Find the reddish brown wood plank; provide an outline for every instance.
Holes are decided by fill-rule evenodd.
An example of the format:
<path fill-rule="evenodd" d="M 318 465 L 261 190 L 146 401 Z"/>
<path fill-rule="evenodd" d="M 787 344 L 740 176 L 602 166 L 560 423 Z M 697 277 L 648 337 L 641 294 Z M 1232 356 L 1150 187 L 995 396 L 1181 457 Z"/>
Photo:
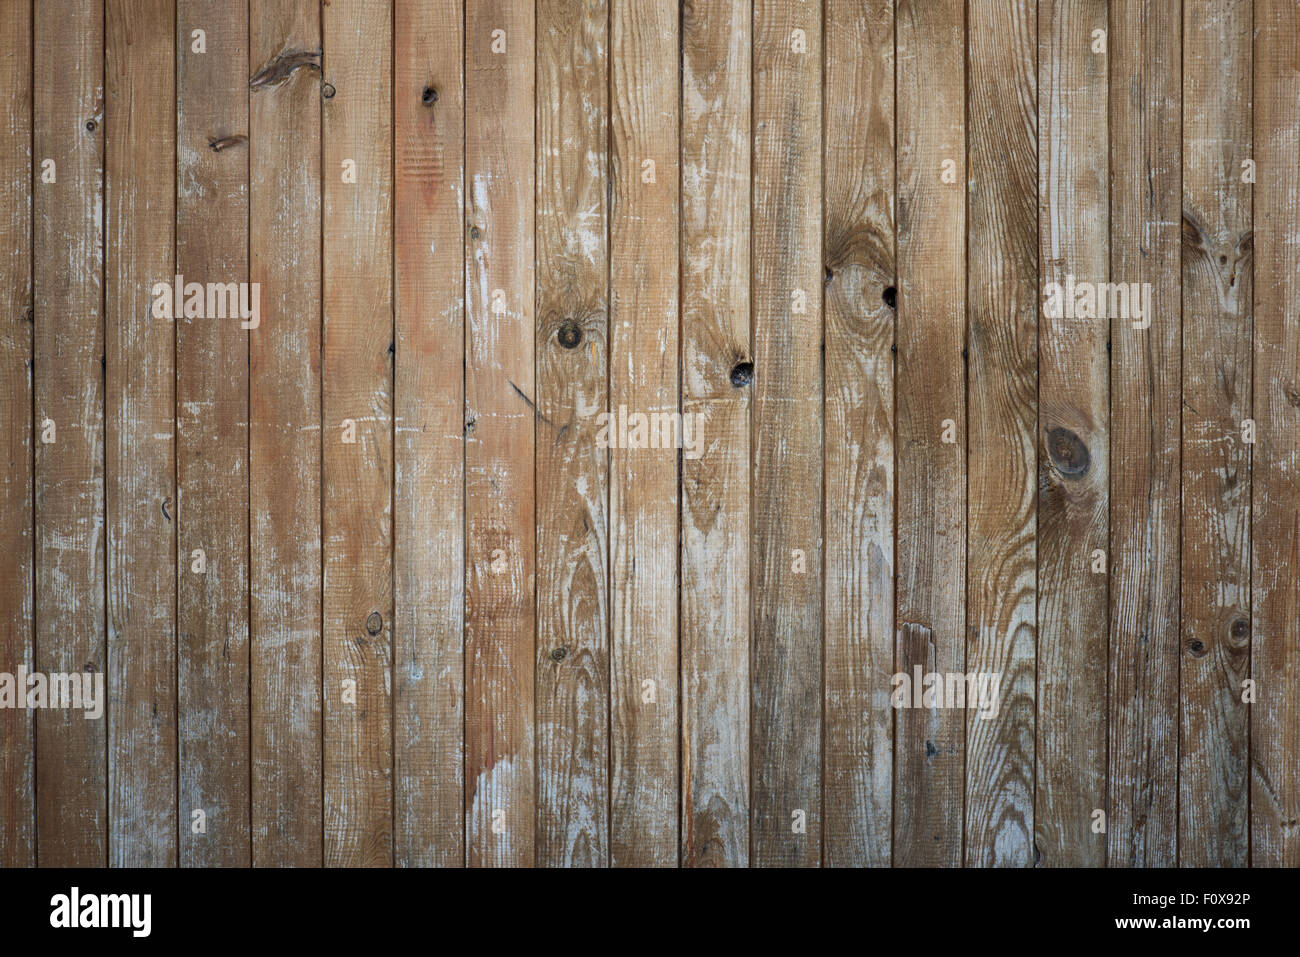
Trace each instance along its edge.
<path fill-rule="evenodd" d="M 265 322 L 249 334 L 250 609 L 252 857 L 255 866 L 318 866 L 322 863 L 321 652 L 321 96 L 319 7 L 309 0 L 288 3 L 253 0 L 250 12 L 250 260 L 252 280 L 260 285 Z"/>
<path fill-rule="evenodd" d="M 392 647 L 393 583 L 392 550 L 393 411 L 392 208 L 392 11 L 363 0 L 334 0 L 323 7 L 322 32 L 325 41 L 323 138 L 322 517 L 323 558 L 324 850 L 326 866 L 378 866 L 392 863 Z"/>
<path fill-rule="evenodd" d="M 394 689 L 394 830 L 396 865 L 443 866 L 464 864 L 463 640 L 464 598 L 464 278 L 463 139 L 464 135 L 463 0 L 402 0 L 396 5 L 394 26 L 395 308 Z"/>
<path fill-rule="evenodd" d="M 177 865 L 176 530 L 177 501 L 175 464 L 175 319 L 157 316 L 168 296 L 154 293 L 155 283 L 170 286 L 175 274 L 175 4 L 161 0 L 109 0 L 105 16 L 106 144 L 106 449 L 108 650 L 108 791 L 109 865 L 159 867 Z"/>
<path fill-rule="evenodd" d="M 466 264 L 466 714 L 466 847 L 468 864 L 528 866 L 534 862 L 535 807 L 534 699 L 535 655 L 534 447 L 535 423 L 534 97 L 535 47 L 534 6 L 490 0 L 468 0 L 466 11 L 466 166 L 468 234 Z"/>
<path fill-rule="evenodd" d="M 180 862 L 182 866 L 249 866 L 251 852 L 249 830 L 249 608 L 248 337 L 261 319 L 260 291 L 234 286 L 249 283 L 248 7 L 217 0 L 178 5 L 176 52 L 178 63 L 176 115 L 177 156 L 176 269 L 186 282 L 205 285 L 202 315 L 176 315 L 178 536 L 177 577 Z M 207 294 L 211 284 L 222 284 L 215 297 Z"/>
<path fill-rule="evenodd" d="M 3 473 L 0 496 L 0 670 L 9 676 L 34 667 L 35 598 L 34 513 L 33 327 L 32 188 L 42 174 L 33 172 L 32 125 L 34 114 L 32 61 L 33 27 L 32 9 L 27 3 L 6 4 L 0 24 L 0 107 L 9 119 L 0 129 L 0 219 L 7 242 L 0 254 L 0 410 Z M 36 863 L 35 718 L 25 707 L 0 710 L 0 867 L 32 866 Z M 69 717 L 83 721 L 79 713 Z"/>

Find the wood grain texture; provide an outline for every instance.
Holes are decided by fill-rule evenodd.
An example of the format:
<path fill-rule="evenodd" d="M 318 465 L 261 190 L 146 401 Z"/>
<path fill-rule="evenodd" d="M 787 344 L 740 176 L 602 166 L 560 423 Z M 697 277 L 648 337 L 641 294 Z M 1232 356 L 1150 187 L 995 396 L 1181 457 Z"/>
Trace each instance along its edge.
<path fill-rule="evenodd" d="M 248 335 L 241 312 L 231 313 L 225 302 L 214 312 L 176 316 L 177 528 L 177 614 L 180 859 L 181 866 L 248 866 L 250 862 L 249 727 L 249 610 Z M 247 6 L 203 0 L 177 6 L 176 193 L 176 270 L 188 283 L 249 283 L 248 234 L 249 211 L 248 88 L 249 23 Z M 203 52 L 197 52 L 194 30 L 203 30 Z M 202 829 L 196 834 L 194 812 L 203 811 Z M 252 303 L 251 291 L 239 301 Z"/>
<path fill-rule="evenodd" d="M 533 6 L 490 0 L 466 0 L 466 165 L 468 237 L 466 249 L 466 613 L 465 642 L 466 852 L 469 865 L 528 866 L 534 862 L 535 818 L 534 685 L 535 673 L 535 428 L 547 427 L 535 421 L 535 135 L 534 131 L 535 17 Z"/>
<path fill-rule="evenodd" d="M 745 866 L 749 863 L 750 709 L 750 451 L 752 358 L 750 313 L 752 12 L 749 3 L 713 4 L 694 3 L 683 6 L 681 22 L 682 67 L 681 160 L 681 410 L 702 422 L 704 450 L 700 458 L 682 458 L 680 643 L 682 752 L 681 791 L 682 863 L 687 866 Z"/>
<path fill-rule="evenodd" d="M 599 417 L 608 407 L 607 330 L 609 269 L 607 143 L 609 135 L 609 12 L 603 0 L 545 0 L 537 5 L 536 176 L 537 333 L 536 518 L 537 579 L 536 700 L 537 794 L 536 863 L 542 866 L 604 866 L 609 859 L 609 680 L 608 451 L 597 444 Z"/>
<path fill-rule="evenodd" d="M 1093 830 L 1093 809 L 1105 810 L 1107 787 L 1108 550 L 1109 440 L 1109 329 L 1107 321 L 1051 317 L 1040 304 L 1038 315 L 1038 431 L 1036 767 L 1034 823 L 1035 862 L 1043 867 L 1105 865 L 1106 838 Z M 1106 282 L 1109 270 L 1108 53 L 1095 32 L 1108 30 L 1108 8 L 1104 0 L 1049 0 L 1039 6 L 1038 102 L 1039 124 L 1039 297 L 1050 283 L 1062 287 L 1073 278 L 1088 282 Z"/>
<path fill-rule="evenodd" d="M 327 866 L 374 866 L 392 864 L 392 646 L 393 586 L 392 543 L 393 419 L 392 202 L 391 10 L 360 0 L 335 0 L 323 8 L 324 63 L 323 166 L 323 314 L 322 347 L 323 432 L 322 527 L 323 532 L 324 854 Z M 355 701 L 345 698 L 344 681 L 354 681 Z"/>
<path fill-rule="evenodd" d="M 33 212 L 35 402 L 33 419 L 39 435 L 43 423 L 54 423 L 53 442 L 35 446 L 35 666 L 43 672 L 105 673 L 105 497 L 104 166 L 103 5 L 84 1 L 40 5 L 33 25 L 37 57 L 71 64 L 68 70 L 36 71 L 33 122 L 36 169 L 52 159 L 55 182 L 45 184 L 35 172 Z M 71 712 L 49 710 L 36 716 L 36 821 L 39 864 L 49 866 L 99 866 L 108 862 L 106 715 L 96 721 Z M 64 29 L 68 17 L 85 17 L 92 24 L 82 35 Z"/>
<path fill-rule="evenodd" d="M 822 692 L 822 457 L 823 373 L 821 163 L 822 105 L 822 10 L 795 0 L 756 0 L 754 8 L 752 274 L 754 397 L 752 425 L 752 759 L 751 854 L 755 865 L 816 866 L 821 858 Z"/>
<path fill-rule="evenodd" d="M 1181 313 L 1179 304 L 1181 36 L 1180 4 L 1169 0 L 1145 0 L 1112 8 L 1110 22 L 1111 282 L 1150 284 L 1150 327 L 1134 329 L 1135 317 L 1112 317 L 1110 561 L 1109 807 L 1107 811 L 1108 862 L 1112 866 L 1169 866 L 1176 862 L 1179 701 L 1179 579 Z"/>
<path fill-rule="evenodd" d="M 679 857 L 678 580 L 678 449 L 630 447 L 620 439 L 610 451 L 611 657 L 611 862 L 621 866 L 676 866 Z M 679 411 L 678 207 L 679 173 L 679 9 L 669 0 L 612 0 L 610 33 L 611 149 L 612 182 L 610 351 L 621 358 L 610 368 L 610 408 L 621 418 L 638 414 L 653 416 L 674 415 Z M 691 454 L 688 431 L 688 419 L 677 432 L 685 454 Z"/>
<path fill-rule="evenodd" d="M 33 187 L 40 173 L 33 173 L 33 16 L 29 4 L 12 3 L 0 8 L 0 103 L 9 121 L 0 128 L 0 222 L 8 241 L 0 257 L 0 414 L 4 470 L 0 493 L 0 669 L 12 675 L 20 667 L 34 669 L 35 605 L 34 445 L 36 424 L 33 417 Z M 16 709 L 0 712 L 0 867 L 32 866 L 36 863 L 35 718 L 31 711 Z"/>
<path fill-rule="evenodd" d="M 1036 607 L 1036 463 L 1038 278 L 1036 181 L 1038 173 L 1037 56 L 1037 4 L 1021 0 L 995 0 L 970 7 L 968 56 L 969 174 L 967 219 L 968 353 L 967 671 L 997 695 L 972 704 L 967 683 L 966 728 L 965 863 L 969 866 L 1028 866 L 1032 864 L 1035 719 Z"/>
<path fill-rule="evenodd" d="M 175 274 L 175 5 L 163 0 L 109 0 L 105 15 L 106 241 L 106 429 L 108 658 L 108 779 L 109 862 L 111 866 L 172 867 L 177 864 L 176 532 L 175 413 L 175 321 L 153 316 L 153 284 L 168 281 Z"/>
<path fill-rule="evenodd" d="M 898 277 L 897 448 L 909 450 L 897 468 L 897 673 L 965 672 L 966 491 L 965 276 L 965 25 L 963 4 L 953 0 L 931 5 L 905 0 L 897 8 Z M 963 712 L 920 707 L 896 711 L 894 865 L 960 865 L 962 861 L 962 797 L 965 784 Z M 943 182 L 944 163 L 951 162 L 956 181 Z"/>
<path fill-rule="evenodd" d="M 1294 739 L 1300 720 L 1300 580 L 1295 573 L 1300 556 L 1300 434 L 1297 430 L 1297 410 L 1300 406 L 1300 333 L 1296 321 L 1296 304 L 1300 299 L 1300 136 L 1300 7 L 1280 0 L 1257 0 L 1254 13 L 1254 158 L 1257 165 L 1254 189 L 1256 268 L 1254 288 L 1254 414 L 1256 437 L 1253 459 L 1251 676 L 1257 688 L 1250 714 L 1250 753 L 1251 863 L 1256 866 L 1296 867 L 1300 862 L 1300 755 Z"/>
<path fill-rule="evenodd" d="M 1242 441 L 1241 422 L 1251 416 L 1253 238 L 1250 185 L 1243 182 L 1241 164 L 1252 153 L 1251 72 L 1252 3 L 1236 0 L 1184 4 L 1182 224 L 1182 306 L 1183 312 L 1181 617 L 1179 819 L 1179 864 L 1191 866 L 1245 866 L 1248 861 L 1248 706 L 1242 701 L 1242 682 L 1248 675 L 1250 656 L 1250 446 Z"/>
<path fill-rule="evenodd" d="M 464 864 L 463 635 L 464 607 L 464 149 L 463 0 L 402 0 L 395 7 L 394 34 L 395 433 L 394 538 L 394 863 L 411 866 L 449 866 Z"/>
<path fill-rule="evenodd" d="M 894 235 L 894 10 L 890 0 L 829 0 L 825 5 L 825 118 L 824 149 L 825 269 L 825 468 L 826 486 L 824 854 L 828 866 L 888 866 L 892 852 L 893 715 L 887 702 L 894 657 L 894 373 L 895 311 L 885 290 L 896 290 Z"/>
<path fill-rule="evenodd" d="M 0 864 L 158 866 L 1285 866 L 1299 863 L 1300 603 L 1300 332 L 1300 16 L 1291 0 L 520 0 L 188 0 L 0 0 L 0 225 L 0 458 Z M 16 672 L 106 678 L 105 715 L 13 698 Z M 258 323 L 245 330 L 224 297 L 246 279 L 257 291 Z M 201 288 L 198 311 L 170 299 L 176 275 Z"/>
<path fill-rule="evenodd" d="M 249 249 L 252 281 L 259 283 L 265 322 L 249 334 L 250 616 L 250 695 L 252 855 L 254 866 L 319 866 L 323 861 L 321 683 L 321 92 L 319 7 L 309 0 L 254 0 L 250 8 L 249 145 L 250 182 Z"/>

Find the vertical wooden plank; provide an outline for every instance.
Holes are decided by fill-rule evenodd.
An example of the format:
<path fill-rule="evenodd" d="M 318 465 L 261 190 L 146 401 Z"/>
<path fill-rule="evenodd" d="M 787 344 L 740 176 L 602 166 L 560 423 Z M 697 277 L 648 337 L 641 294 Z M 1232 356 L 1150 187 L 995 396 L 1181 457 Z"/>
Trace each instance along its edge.
<path fill-rule="evenodd" d="M 4 479 L 0 491 L 0 669 L 13 675 L 19 667 L 34 670 L 34 584 L 33 333 L 32 186 L 41 173 L 33 174 L 32 125 L 34 114 L 32 60 L 33 41 L 31 5 L 18 0 L 4 5 L 0 28 L 0 87 L 4 114 L 10 119 L 0 130 L 0 221 L 8 241 L 0 256 L 0 420 L 3 424 Z M 33 712 L 18 707 L 0 712 L 0 867 L 32 866 L 36 863 L 35 726 Z M 70 716 L 86 723 L 79 713 Z"/>
<path fill-rule="evenodd" d="M 35 446 L 35 667 L 42 672 L 106 673 L 105 616 L 104 384 L 105 380 L 103 167 L 104 163 L 103 5 L 85 0 L 63 0 L 35 7 L 35 52 L 41 62 L 66 64 L 66 69 L 36 70 L 34 92 L 34 281 L 35 423 L 54 423 L 53 442 Z M 71 711 L 47 710 L 36 716 L 36 809 L 38 861 L 46 866 L 102 866 L 107 863 L 107 712 L 95 721 Z M 43 182 L 44 160 L 53 160 L 53 182 Z M 68 30 L 68 23 L 84 23 L 84 30 Z"/>
<path fill-rule="evenodd" d="M 749 863 L 750 699 L 750 399 L 753 366 L 750 340 L 751 138 L 751 3 L 689 4 L 682 7 L 681 222 L 681 409 L 702 424 L 703 455 L 682 458 L 680 637 L 681 641 L 682 807 L 682 863 L 691 866 L 745 866 Z"/>
<path fill-rule="evenodd" d="M 469 865 L 532 865 L 535 829 L 534 678 L 535 671 L 534 518 L 535 369 L 534 152 L 535 14 L 533 5 L 498 0 L 466 0 L 466 165 L 468 238 L 466 264 L 466 663 L 466 850 Z"/>
<path fill-rule="evenodd" d="M 1056 317 L 1039 308 L 1038 522 L 1037 526 L 1038 624 L 1035 840 L 1036 862 L 1042 866 L 1102 866 L 1105 862 L 1105 837 L 1093 831 L 1093 810 L 1106 808 L 1106 712 L 1109 616 L 1107 601 L 1109 458 L 1109 329 L 1106 320 Z M 1069 278 L 1102 283 L 1108 275 L 1108 55 L 1102 38 L 1108 27 L 1106 0 L 1044 0 L 1039 9 L 1039 247 L 1041 294 L 1052 284 L 1062 289 Z"/>
<path fill-rule="evenodd" d="M 537 641 L 536 646 L 537 864 L 549 866 L 599 866 L 608 863 L 609 811 L 609 725 L 607 451 L 596 444 L 598 422 L 607 406 L 606 331 L 609 271 L 607 235 L 608 13 L 604 0 L 542 0 L 537 7 L 536 173 L 537 291 Z"/>
<path fill-rule="evenodd" d="M 183 866 L 248 866 L 250 859 L 249 813 L 248 606 L 248 338 L 252 324 L 261 320 L 260 293 L 254 300 L 251 290 L 229 302 L 206 296 L 202 315 L 176 315 L 177 409 L 177 612 L 180 862 Z M 250 282 L 248 252 L 248 6 L 212 0 L 201 0 L 177 6 L 176 201 L 176 269 L 186 284 L 241 284 Z M 195 834 L 191 816 L 202 810 L 204 830 Z M 257 303 L 257 315 L 245 320 L 242 307 Z"/>
<path fill-rule="evenodd" d="M 967 625 L 966 672 L 976 676 L 966 687 L 966 732 L 965 863 L 969 866 L 1032 866 L 1036 634 L 1036 475 L 1038 243 L 1037 4 L 1028 0 L 993 0 L 969 5 L 967 107 L 970 119 L 967 259 L 968 317 L 968 431 Z M 971 701 L 971 689 L 979 689 L 979 700 Z"/>
<path fill-rule="evenodd" d="M 1111 655 L 1109 703 L 1110 805 L 1107 815 L 1108 861 L 1112 866 L 1170 866 L 1176 862 L 1179 639 L 1180 361 L 1179 259 L 1181 47 L 1180 4 L 1174 0 L 1143 0 L 1113 7 L 1108 41 L 1111 54 L 1110 138 L 1111 148 L 1111 283 L 1149 284 L 1150 316 L 1112 316 Z"/>
<path fill-rule="evenodd" d="M 1181 709 L 1179 864 L 1194 866 L 1245 866 L 1248 862 L 1248 708 L 1242 699 L 1242 681 L 1248 677 L 1250 642 L 1250 446 L 1242 441 L 1241 422 L 1251 415 L 1252 214 L 1250 186 L 1242 181 L 1242 161 L 1251 158 L 1251 62 L 1252 4 L 1241 0 L 1210 0 L 1184 6 L 1182 174 L 1183 448 L 1181 639 L 1180 695 Z"/>
<path fill-rule="evenodd" d="M 892 0 L 827 0 L 825 7 L 825 167 L 826 360 L 825 463 L 826 474 L 825 691 L 825 860 L 830 866 L 888 866 L 891 858 L 893 718 L 888 702 L 894 655 L 894 373 L 895 311 L 890 302 L 896 291 L 894 235 L 894 5 Z"/>
<path fill-rule="evenodd" d="M 678 451 L 663 447 L 665 431 L 654 419 L 679 413 L 678 229 L 680 61 L 680 8 L 667 0 L 613 0 L 611 15 L 611 67 L 613 198 L 611 237 L 611 347 L 610 406 L 617 418 L 607 429 L 611 454 L 612 675 L 611 860 L 621 866 L 676 866 L 679 856 L 679 761 L 677 600 L 678 512 Z M 685 456 L 699 454 L 690 441 L 703 437 L 688 428 L 692 420 L 683 420 L 676 433 Z M 649 447 L 637 440 L 635 415 L 649 416 Z"/>
<path fill-rule="evenodd" d="M 264 323 L 249 333 L 250 483 L 250 610 L 252 854 L 256 866 L 319 866 L 322 862 L 321 647 L 321 47 L 319 6 L 311 0 L 253 0 L 250 11 L 250 259 L 252 280 L 260 285 Z"/>
<path fill-rule="evenodd" d="M 931 3 L 903 0 L 897 10 L 898 273 L 897 448 L 897 668 L 913 685 L 917 672 L 965 672 L 965 618 L 964 613 L 966 485 L 965 340 L 966 159 L 964 4 L 958 0 Z M 962 799 L 964 783 L 964 716 L 955 710 L 907 706 L 896 715 L 894 864 L 909 866 L 959 866 L 962 861 Z"/>
<path fill-rule="evenodd" d="M 322 517 L 324 564 L 324 852 L 326 866 L 379 866 L 392 862 L 392 696 L 392 358 L 394 352 L 392 298 L 392 199 L 391 9 L 361 0 L 335 0 L 323 8 L 322 31 L 325 42 L 323 140 L 323 472 Z"/>
<path fill-rule="evenodd" d="M 821 250 L 822 13 L 820 7 L 793 0 L 756 0 L 754 8 L 753 283 L 755 382 L 753 429 L 753 687 L 752 852 L 755 865 L 816 866 L 821 859 L 822 591 L 823 410 L 822 301 L 824 278 Z"/>
<path fill-rule="evenodd" d="M 108 771 L 109 864 L 114 867 L 177 865 L 176 528 L 174 318 L 160 317 L 169 296 L 155 297 L 154 284 L 169 285 L 175 273 L 175 8 L 170 0 L 110 0 L 106 14 L 107 237 L 106 332 L 108 575 Z"/>
<path fill-rule="evenodd" d="M 464 440 L 464 272 L 463 165 L 464 109 L 463 0 L 399 0 L 394 19 L 395 316 L 394 685 L 395 864 L 413 866 L 452 866 L 464 862 L 463 798 Z"/>
<path fill-rule="evenodd" d="M 1255 5 L 1254 92 L 1256 263 L 1254 290 L 1254 415 L 1256 430 L 1253 477 L 1252 554 L 1252 657 L 1250 673 L 1258 687 L 1250 716 L 1250 821 L 1251 862 L 1257 866 L 1300 866 L 1300 753 L 1294 741 L 1300 718 L 1300 578 L 1295 573 L 1300 549 L 1300 434 L 1296 419 L 1300 401 L 1300 331 L 1295 310 L 1300 294 L 1300 116 L 1300 7 L 1285 0 L 1258 0 Z"/>

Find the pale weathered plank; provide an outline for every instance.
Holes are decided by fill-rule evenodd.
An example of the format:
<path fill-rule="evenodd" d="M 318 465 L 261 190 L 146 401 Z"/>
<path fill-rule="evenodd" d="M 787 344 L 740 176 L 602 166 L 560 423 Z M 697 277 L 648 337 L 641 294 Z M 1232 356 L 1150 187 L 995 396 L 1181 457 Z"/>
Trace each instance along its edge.
<path fill-rule="evenodd" d="M 958 0 L 937 3 L 902 0 L 897 8 L 898 275 L 897 446 L 901 451 L 897 468 L 897 669 L 914 686 L 916 674 L 965 672 L 966 387 L 963 357 L 965 333 L 966 153 L 964 5 Z M 918 706 L 899 709 L 896 717 L 894 864 L 959 866 L 962 861 L 962 813 L 964 778 L 964 717 L 962 711 Z M 922 705 L 921 688 L 911 687 L 913 704 Z"/>
<path fill-rule="evenodd" d="M 611 241 L 610 406 L 618 420 L 606 431 L 611 449 L 611 571 L 612 575 L 611 692 L 611 859 L 619 866 L 676 866 L 679 858 L 679 763 L 677 593 L 679 452 L 665 443 L 664 415 L 672 422 L 679 411 L 678 206 L 679 179 L 679 8 L 669 0 L 613 0 L 611 12 L 611 163 L 613 168 Z M 688 428 L 694 419 L 682 421 L 675 436 L 685 455 L 696 455 L 701 434 Z M 637 432 L 637 415 L 648 416 L 648 434 Z"/>
<path fill-rule="evenodd" d="M 252 861 L 255 866 L 318 866 L 322 863 L 321 652 L 321 258 L 321 98 L 319 7 L 310 0 L 253 0 L 250 12 L 250 261 L 252 281 L 259 283 L 264 322 L 249 333 L 250 616 Z"/>
<path fill-rule="evenodd" d="M 1109 326 L 1105 320 L 1045 316 L 1042 294 L 1049 283 L 1063 288 L 1070 277 L 1087 282 L 1104 282 L 1108 274 L 1108 54 L 1102 39 L 1108 27 L 1107 0 L 1047 0 L 1039 6 L 1039 286 L 1037 587 L 1038 601 L 1036 777 L 1034 820 L 1035 861 L 1042 866 L 1102 866 L 1107 852 L 1104 832 L 1094 830 L 1093 811 L 1106 809 L 1106 707 L 1109 621 L 1107 577 L 1109 466 Z"/>
<path fill-rule="evenodd" d="M 535 43 L 533 5 L 490 0 L 468 0 L 466 11 L 466 210 L 468 232 L 466 266 L 466 629 L 465 640 L 466 847 L 468 864 L 529 866 L 534 862 L 535 808 L 534 700 L 535 689 L 534 492 L 535 399 L 534 122 Z"/>
<path fill-rule="evenodd" d="M 464 862 L 463 639 L 464 597 L 464 280 L 463 139 L 464 135 L 463 0 L 399 0 L 394 21 L 395 316 L 394 679 L 394 863 L 411 866 L 451 866 Z"/>
<path fill-rule="evenodd" d="M 154 283 L 171 285 L 175 263 L 175 8 L 168 0 L 109 0 L 105 19 L 106 229 L 106 451 L 108 648 L 108 837 L 110 866 L 160 867 L 177 864 L 176 534 L 174 319 L 153 314 L 173 311 L 155 307 Z M 66 21 L 51 27 L 66 30 Z"/>
<path fill-rule="evenodd" d="M 1151 284 L 1149 328 L 1134 328 L 1133 308 L 1112 310 L 1110 640 L 1108 862 L 1113 866 L 1168 866 L 1176 862 L 1179 638 L 1180 348 L 1179 260 L 1181 47 L 1180 4 L 1174 0 L 1142 0 L 1110 9 L 1111 282 Z"/>
<path fill-rule="evenodd" d="M 1253 268 L 1251 186 L 1242 181 L 1241 161 L 1251 158 L 1251 60 L 1252 4 L 1243 0 L 1204 0 L 1184 5 L 1182 168 L 1182 301 L 1183 305 L 1181 618 L 1179 816 L 1179 864 L 1186 866 L 1245 866 L 1248 862 L 1248 706 L 1242 701 L 1242 682 L 1248 675 L 1250 655 L 1250 446 L 1242 441 L 1241 422 L 1252 414 L 1251 314 Z"/>
<path fill-rule="evenodd" d="M 323 7 L 322 29 L 325 42 L 323 140 L 322 514 L 323 546 L 324 853 L 326 866 L 377 866 L 392 862 L 392 462 L 392 377 L 393 373 L 392 234 L 391 11 L 363 0 L 336 0 Z"/>
<path fill-rule="evenodd" d="M 1300 298 L 1300 30 L 1300 7 L 1288 0 L 1256 0 L 1254 15 L 1254 199 L 1256 264 L 1254 288 L 1254 419 L 1256 431 L 1253 461 L 1251 674 L 1256 690 L 1251 709 L 1250 860 L 1253 865 L 1295 867 L 1300 864 L 1300 751 L 1295 740 L 1300 718 L 1300 581 L 1296 571 L 1300 532 L 1300 333 L 1294 309 Z"/>
<path fill-rule="evenodd" d="M 537 308 L 536 603 L 537 864 L 544 866 L 600 866 L 608 863 L 610 789 L 609 766 L 609 684 L 608 451 L 596 444 L 599 417 L 607 409 L 608 217 L 608 12 L 604 0 L 545 0 L 537 5 L 536 176 Z"/>
<path fill-rule="evenodd" d="M 41 178 L 39 161 L 33 173 L 32 126 L 34 114 L 32 61 L 33 41 L 32 9 L 28 3 L 14 2 L 0 7 L 0 107 L 9 119 L 0 129 L 0 226 L 8 241 L 0 254 L 0 421 L 0 461 L 3 465 L 3 479 L 0 483 L 0 672 L 14 674 L 19 667 L 34 669 L 34 594 L 35 590 L 33 452 L 33 332 L 32 187 Z M 36 863 L 35 718 L 25 707 L 0 710 L 0 867 L 32 866 Z M 69 717 L 83 721 L 79 713 Z"/>
<path fill-rule="evenodd" d="M 683 5 L 682 11 L 681 220 L 681 410 L 701 424 L 704 447 L 699 458 L 682 458 L 681 545 L 681 862 L 688 866 L 745 866 L 749 863 L 750 705 L 750 404 L 752 373 L 750 322 L 751 63 L 752 12 L 748 3 Z"/>
<path fill-rule="evenodd" d="M 177 614 L 180 859 L 181 866 L 248 866 L 250 862 L 249 807 L 249 619 L 248 328 L 261 319 L 260 302 L 249 290 L 232 313 L 227 302 L 205 298 L 203 315 L 176 315 L 177 409 Z M 248 238 L 248 6 L 213 0 L 200 0 L 177 6 L 176 197 L 176 270 L 187 283 L 249 283 Z M 243 304 L 257 305 L 257 316 L 244 320 Z"/>
<path fill-rule="evenodd" d="M 889 866 L 892 842 L 893 716 L 888 701 L 894 657 L 894 371 L 895 311 L 888 301 L 895 291 L 894 206 L 894 13 L 892 0 L 832 0 L 826 4 L 825 103 L 825 445 L 826 490 L 824 855 L 829 866 Z"/>
<path fill-rule="evenodd" d="M 965 864 L 969 866 L 1032 866 L 1035 712 L 1036 612 L 1036 495 L 1038 231 L 1037 3 L 1030 0 L 990 0 L 971 5 L 968 38 L 969 183 L 967 216 L 968 359 L 967 673 L 977 676 L 966 692 Z"/>

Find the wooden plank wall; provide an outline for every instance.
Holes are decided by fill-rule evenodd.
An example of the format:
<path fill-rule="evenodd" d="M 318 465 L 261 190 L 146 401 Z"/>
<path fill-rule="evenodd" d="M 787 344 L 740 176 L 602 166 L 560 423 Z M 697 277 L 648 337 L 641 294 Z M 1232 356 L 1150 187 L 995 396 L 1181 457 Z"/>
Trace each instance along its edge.
<path fill-rule="evenodd" d="M 0 866 L 1294 866 L 1300 863 L 1300 439 L 1300 15 L 1293 0 L 330 0 L 0 0 L 0 369 Z M 106 689 L 96 713 L 49 705 L 57 686 Z M 36 698 L 18 674 L 51 678 Z"/>

